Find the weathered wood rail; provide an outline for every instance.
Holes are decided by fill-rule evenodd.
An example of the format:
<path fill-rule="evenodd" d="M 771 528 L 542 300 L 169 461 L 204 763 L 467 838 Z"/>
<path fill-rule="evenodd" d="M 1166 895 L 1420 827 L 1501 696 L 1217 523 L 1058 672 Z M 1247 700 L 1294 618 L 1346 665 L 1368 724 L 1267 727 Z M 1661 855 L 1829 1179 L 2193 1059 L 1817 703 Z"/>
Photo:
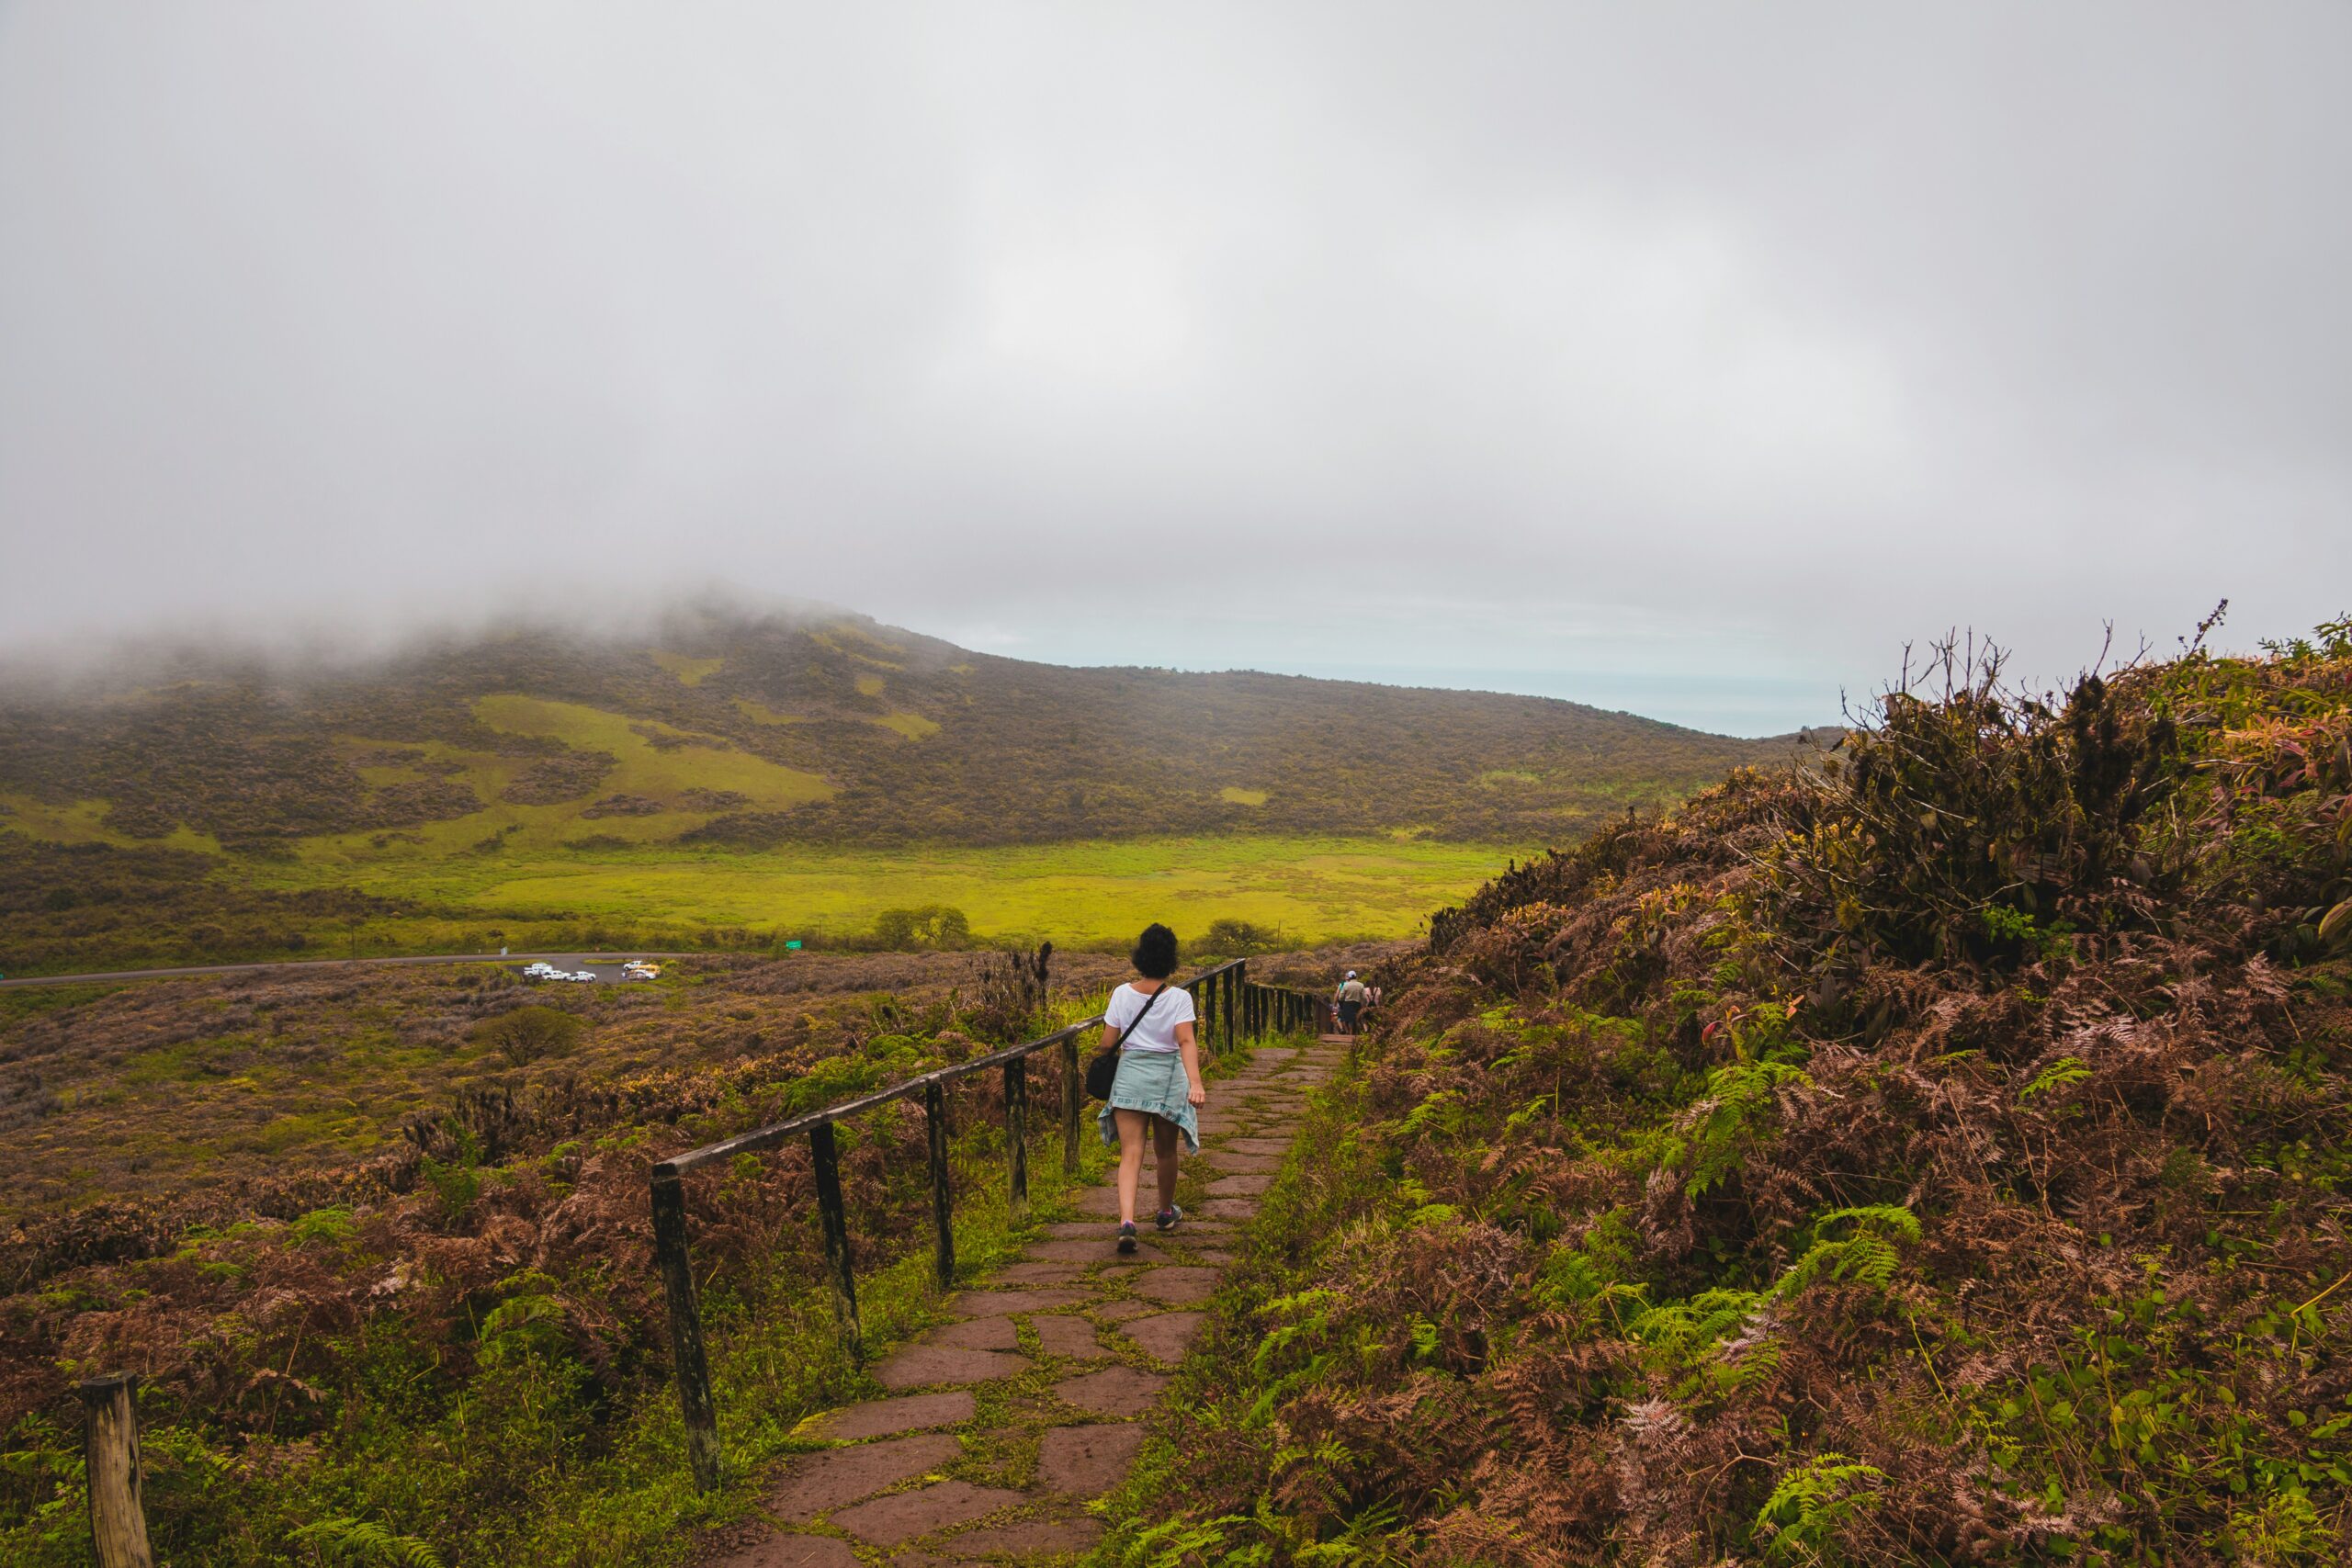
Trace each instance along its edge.
<path fill-rule="evenodd" d="M 1080 1044 L 1104 1025 L 1100 1014 L 1041 1037 L 908 1079 L 888 1088 L 678 1155 L 651 1168 L 650 1200 L 654 1255 L 666 1299 L 675 1374 L 694 1479 L 706 1491 L 720 1483 L 717 1410 L 711 1391 L 696 1282 L 689 1249 L 684 1175 L 712 1162 L 773 1150 L 804 1135 L 809 1142 L 819 1216 L 837 1325 L 851 1356 L 862 1359 L 864 1347 L 857 1303 L 855 1254 L 842 1190 L 834 1126 L 848 1118 L 901 1100 L 921 1098 L 925 1117 L 934 1239 L 933 1272 L 940 1290 L 952 1289 L 956 1268 L 947 1091 L 951 1083 L 993 1070 L 1002 1072 L 1008 1169 L 1008 1203 L 1016 1220 L 1026 1212 L 1028 1197 L 1028 1059 L 1047 1049 L 1060 1052 L 1062 1161 L 1066 1174 L 1078 1173 L 1084 1114 Z M 1319 1018 L 1320 998 L 1301 991 L 1256 984 L 1243 958 L 1216 966 L 1182 984 L 1194 998 L 1202 1050 L 1214 1056 L 1272 1032 L 1314 1029 Z"/>

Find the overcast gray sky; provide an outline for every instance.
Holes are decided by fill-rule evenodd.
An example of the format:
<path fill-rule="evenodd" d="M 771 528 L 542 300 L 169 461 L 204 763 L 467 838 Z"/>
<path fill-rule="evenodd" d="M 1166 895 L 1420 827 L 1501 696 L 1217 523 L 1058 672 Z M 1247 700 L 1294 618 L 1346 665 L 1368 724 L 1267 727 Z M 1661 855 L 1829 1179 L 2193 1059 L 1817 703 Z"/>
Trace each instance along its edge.
<path fill-rule="evenodd" d="M 2226 593 L 2239 646 L 2352 605 L 2352 5 L 2315 4 L 1499 5 L 114 5 L 0 3 L 0 618 L 12 643 L 212 623 L 244 630 L 390 626 L 527 607 L 624 609 L 702 587 L 832 602 L 993 651 L 1069 661 L 1235 665 L 1545 692 L 1750 733 L 1821 718 L 1889 672 L 1904 640 L 1973 624 L 2054 674 L 2095 653 L 2103 620 L 2167 645 Z"/>

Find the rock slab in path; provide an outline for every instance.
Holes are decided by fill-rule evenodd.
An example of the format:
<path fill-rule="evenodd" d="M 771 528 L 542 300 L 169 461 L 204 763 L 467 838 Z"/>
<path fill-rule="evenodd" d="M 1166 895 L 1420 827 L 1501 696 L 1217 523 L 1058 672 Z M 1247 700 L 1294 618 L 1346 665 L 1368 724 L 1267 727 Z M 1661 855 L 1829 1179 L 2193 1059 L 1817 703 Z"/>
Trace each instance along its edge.
<path fill-rule="evenodd" d="M 1082 1281 L 1084 1271 L 1065 1262 L 1047 1259 L 1033 1247 L 1030 1250 L 1032 1258 L 1040 1260 L 1020 1262 L 998 1270 L 988 1282 L 991 1286 L 1009 1286 L 1066 1285 Z"/>
<path fill-rule="evenodd" d="M 998 1291 L 981 1289 L 965 1292 L 949 1302 L 949 1307 L 957 1316 L 973 1317 L 1045 1311 L 1069 1305 L 1085 1299 L 1084 1291 L 1048 1289 Z"/>
<path fill-rule="evenodd" d="M 1065 1315 L 1035 1316 L 1030 1322 L 1045 1354 L 1077 1359 L 1094 1359 L 1109 1355 L 1108 1350 L 1099 1343 L 1094 1325 L 1083 1317 Z"/>
<path fill-rule="evenodd" d="M 1209 1183 L 1205 1190 L 1214 1198 L 1253 1196 L 1264 1193 L 1272 1184 L 1272 1177 L 1265 1173 L 1245 1172 L 1223 1177 Z"/>
<path fill-rule="evenodd" d="M 1205 1301 L 1214 1294 L 1222 1278 L 1222 1270 L 1205 1267 L 1165 1267 L 1147 1272 L 1135 1282 L 1136 1293 L 1156 1301 L 1170 1303 L 1183 1303 Z"/>
<path fill-rule="evenodd" d="M 805 1535 L 779 1535 L 756 1543 L 710 1564 L 708 1568 L 860 1568 L 855 1555 L 848 1542 L 831 1537 Z"/>
<path fill-rule="evenodd" d="M 1014 1323 L 1008 1317 L 993 1317 L 950 1324 L 931 1330 L 923 1336 L 923 1343 L 933 1346 L 968 1349 L 1017 1351 L 1018 1344 Z"/>
<path fill-rule="evenodd" d="M 1124 1299 L 1105 1303 L 1094 1310 L 1094 1316 L 1102 1322 L 1113 1323 L 1150 1313 L 1154 1310 L 1149 1303 Z"/>
<path fill-rule="evenodd" d="M 874 1376 L 886 1386 L 898 1390 L 933 1384 L 977 1383 L 1016 1375 L 1027 1370 L 1030 1363 L 1016 1354 L 918 1344 L 898 1351 L 875 1369 Z"/>
<path fill-rule="evenodd" d="M 971 1392 L 958 1391 L 873 1401 L 812 1417 L 799 1428 L 803 1436 L 841 1440 L 859 1440 L 968 1422 L 975 1416 L 975 1402 Z"/>
<path fill-rule="evenodd" d="M 977 1486 L 962 1481 L 944 1481 L 917 1491 L 876 1498 L 834 1513 L 830 1523 L 874 1545 L 888 1546 L 955 1525 L 967 1522 L 1023 1500 L 1023 1494 L 1006 1489 Z"/>
<path fill-rule="evenodd" d="M 1142 1413 L 1170 1380 L 1167 1377 L 1143 1373 L 1126 1367 L 1116 1367 L 1067 1380 L 1054 1385 L 1052 1392 L 1068 1404 L 1097 1414 L 1124 1416 Z"/>
<path fill-rule="evenodd" d="M 1114 1488 L 1124 1477 L 1147 1433 L 1139 1422 L 1058 1427 L 1044 1433 L 1038 1452 L 1038 1473 L 1046 1487 L 1055 1492 L 1083 1497 L 1099 1496 Z"/>
<path fill-rule="evenodd" d="M 1148 1354 L 1162 1363 L 1175 1364 L 1186 1354 L 1205 1321 L 1205 1314 L 1195 1312 L 1174 1312 L 1131 1319 L 1122 1325 L 1121 1331 Z"/>
<path fill-rule="evenodd" d="M 962 1443 L 953 1435 L 942 1433 L 919 1435 L 795 1456 L 786 1466 L 765 1502 L 769 1510 L 790 1523 L 807 1523 L 824 1513 L 955 1461 L 962 1453 Z"/>

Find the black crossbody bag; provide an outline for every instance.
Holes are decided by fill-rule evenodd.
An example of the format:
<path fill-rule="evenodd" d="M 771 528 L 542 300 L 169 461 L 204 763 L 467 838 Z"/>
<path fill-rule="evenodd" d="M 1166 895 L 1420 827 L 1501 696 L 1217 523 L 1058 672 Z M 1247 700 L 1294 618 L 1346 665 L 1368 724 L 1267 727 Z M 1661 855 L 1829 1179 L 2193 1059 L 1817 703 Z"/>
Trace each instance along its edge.
<path fill-rule="evenodd" d="M 1125 1041 L 1143 1021 L 1156 1003 L 1171 987 L 1164 981 L 1159 988 L 1148 997 L 1143 1008 L 1122 1032 L 1113 1044 L 1096 1055 L 1087 1067 L 1084 1085 L 1087 1094 L 1093 1100 L 1107 1100 L 1115 1080 L 1119 1054 Z"/>

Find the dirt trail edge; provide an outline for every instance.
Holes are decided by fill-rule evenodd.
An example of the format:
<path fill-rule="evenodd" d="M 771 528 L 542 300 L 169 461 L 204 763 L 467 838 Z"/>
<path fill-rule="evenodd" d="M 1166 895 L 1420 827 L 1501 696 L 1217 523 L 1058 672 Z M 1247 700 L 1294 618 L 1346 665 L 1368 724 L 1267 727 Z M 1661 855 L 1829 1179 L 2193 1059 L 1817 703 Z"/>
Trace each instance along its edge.
<path fill-rule="evenodd" d="M 1067 1562 L 1095 1545 L 1104 1527 L 1085 1506 L 1120 1483 L 1145 1436 L 1145 1419 L 1194 1339 L 1233 1254 L 1230 1248 L 1294 1141 L 1308 1089 L 1327 1077 L 1347 1045 L 1344 1037 L 1328 1035 L 1308 1049 L 1261 1048 L 1240 1073 L 1213 1082 L 1201 1120 L 1202 1153 L 1183 1161 L 1184 1222 L 1170 1235 L 1154 1235 L 1147 1216 L 1138 1253 L 1123 1258 L 1113 1249 L 1116 1192 L 1108 1180 L 1080 1194 L 1080 1211 L 1095 1218 L 1048 1226 L 1017 1260 L 945 1303 L 952 1320 L 890 1355 L 874 1371 L 893 1396 L 811 1417 L 801 1430 L 835 1446 L 789 1459 L 772 1474 L 758 1519 L 730 1529 L 703 1568 L 952 1568 Z M 1143 1204 L 1148 1216 L 1155 1190 L 1147 1168 Z"/>

